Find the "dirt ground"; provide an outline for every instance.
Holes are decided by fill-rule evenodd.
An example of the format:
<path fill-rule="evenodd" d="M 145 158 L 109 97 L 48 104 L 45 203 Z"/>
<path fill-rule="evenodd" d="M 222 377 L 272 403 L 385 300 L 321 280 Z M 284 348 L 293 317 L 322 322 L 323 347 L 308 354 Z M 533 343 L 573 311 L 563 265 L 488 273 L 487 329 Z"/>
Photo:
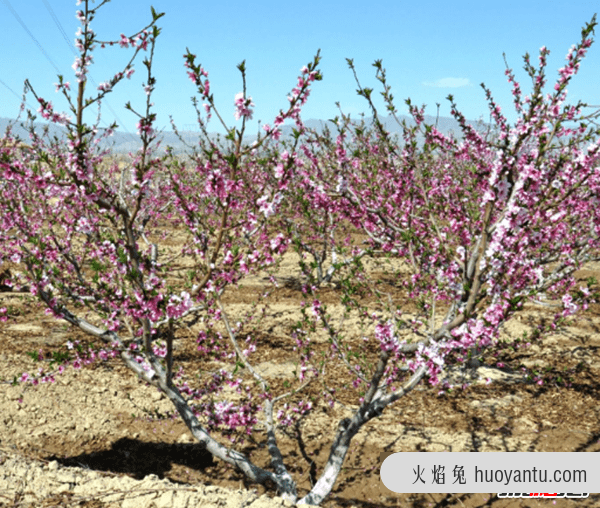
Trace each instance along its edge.
<path fill-rule="evenodd" d="M 36 506 L 135 507 L 190 506 L 271 507 L 288 505 L 261 486 L 247 484 L 241 474 L 207 455 L 192 440 L 181 420 L 167 415 L 173 410 L 169 401 L 153 387 L 143 385 L 116 359 L 77 370 L 69 368 L 52 384 L 36 386 L 10 386 L 13 376 L 36 371 L 39 366 L 25 352 L 61 350 L 68 340 L 89 341 L 81 332 L 46 315 L 29 295 L 0 289 L 0 307 L 10 307 L 14 317 L 0 325 L 0 401 L 0 506 Z M 451 373 L 454 382 L 462 385 L 461 375 L 472 385 L 439 395 L 439 389 L 423 385 L 385 411 L 381 418 L 371 422 L 356 436 L 335 488 L 322 506 L 367 508 L 403 506 L 421 508 L 464 507 L 522 508 L 544 506 L 600 506 L 599 493 L 580 500 L 499 499 L 496 494 L 395 494 L 383 486 L 378 475 L 383 453 L 407 451 L 527 451 L 600 452 L 600 304 L 595 304 L 562 331 L 547 338 L 544 342 L 494 358 L 483 357 L 480 367 Z M 337 422 L 354 407 L 340 395 L 340 403 L 330 410 L 313 411 L 302 423 L 300 437 L 280 435 L 282 452 L 293 476 L 299 479 L 300 495 L 305 494 L 326 460 Z M 261 322 L 261 372 L 276 385 L 291 379 L 295 357 L 286 329 L 295 317 L 302 293 L 290 283 L 274 292 L 269 316 Z M 195 369 L 194 344 L 192 334 L 176 341 L 175 362 L 191 373 Z M 508 361 L 530 367 L 537 364 L 549 380 L 542 385 L 526 381 L 520 371 L 497 368 L 497 362 Z M 227 292 L 226 305 L 234 314 L 250 306 L 253 281 L 249 285 Z M 530 305 L 520 319 L 509 323 L 503 333 L 520 336 L 529 319 L 548 312 L 545 307 Z M 248 441 L 242 450 L 261 466 L 269 464 L 264 446 Z M 323 288 L 321 298 L 331 301 L 329 311 L 335 313 L 335 289 Z M 600 279 L 600 263 L 587 268 Z"/>

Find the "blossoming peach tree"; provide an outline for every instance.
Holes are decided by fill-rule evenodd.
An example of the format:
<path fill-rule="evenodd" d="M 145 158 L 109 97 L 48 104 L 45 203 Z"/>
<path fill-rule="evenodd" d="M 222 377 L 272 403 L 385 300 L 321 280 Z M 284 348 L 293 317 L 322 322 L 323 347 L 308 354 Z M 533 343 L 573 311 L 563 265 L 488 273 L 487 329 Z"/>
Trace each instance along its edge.
<path fill-rule="evenodd" d="M 195 438 L 216 457 L 238 468 L 250 481 L 273 485 L 286 500 L 319 505 L 334 487 L 353 437 L 370 421 L 424 380 L 439 384 L 447 367 L 499 347 L 500 327 L 533 298 L 545 297 L 562 303 L 551 326 L 537 330 L 538 337 L 593 301 L 594 281 L 582 285 L 574 275 L 584 262 L 597 259 L 600 245 L 600 181 L 598 133 L 582 113 L 583 104 L 566 105 L 567 86 L 591 44 L 595 18 L 582 30 L 582 41 L 570 50 L 553 92 L 544 96 L 547 49 L 542 47 L 536 69 L 525 56 L 525 67 L 533 83 L 533 93 L 524 97 L 511 69 L 507 71 L 519 120 L 511 127 L 486 89 L 497 135 L 484 135 L 468 125 L 449 96 L 463 134 L 461 142 L 424 123 L 424 111 L 408 103 L 416 126 L 404 126 L 402 144 L 391 138 L 379 120 L 371 89 L 357 87 L 375 114 L 373 126 L 354 124 L 342 114 L 336 139 L 306 130 L 300 115 L 314 81 L 320 80 L 319 55 L 301 71 L 288 103 L 251 146 L 243 140 L 254 105 L 246 89 L 245 64 L 239 64 L 244 88 L 234 99 L 235 127 L 230 128 L 215 106 L 208 73 L 188 50 L 184 64 L 203 104 L 194 101 L 203 137 L 199 152 L 183 162 L 159 147 L 150 98 L 157 82 L 151 71 L 160 15 L 152 9 L 153 20 L 143 31 L 111 41 L 100 41 L 89 25 L 104 2 L 92 10 L 85 0 L 79 19 L 76 98 L 72 99 L 69 83 L 60 76 L 57 88 L 68 100 L 73 118 L 55 111 L 50 102 L 36 96 L 42 117 L 65 127 L 69 139 L 66 148 L 32 132 L 31 147 L 20 147 L 10 135 L 0 149 L 0 262 L 20 266 L 20 279 L 57 319 L 65 320 L 90 336 L 90 344 L 77 343 L 48 359 L 55 370 L 22 375 L 15 383 L 50 382 L 70 364 L 77 369 L 92 362 L 118 358 L 143 381 L 157 387 L 168 397 Z M 252 332 L 258 313 L 233 317 L 224 298 L 249 274 L 267 273 L 276 284 L 278 264 L 291 247 L 299 253 L 304 299 L 299 308 L 301 317 L 288 335 L 300 363 L 295 381 L 279 394 L 255 365 L 260 346 Z M 328 457 L 310 491 L 301 496 L 279 444 L 281 432 L 322 403 L 335 404 L 341 389 L 355 395 L 352 415 L 340 420 Z M 125 167 L 117 165 L 97 144 L 116 128 L 115 124 L 98 136 L 98 124 L 86 125 L 83 113 L 134 72 L 134 58 L 144 51 L 146 111 L 137 114 L 142 147 Z M 97 46 L 118 45 L 136 52 L 126 67 L 86 98 L 92 53 Z M 195 346 L 200 361 L 229 363 L 231 367 L 199 372 L 196 381 L 175 364 L 178 338 L 193 324 L 200 324 Z M 235 448 L 246 433 L 266 442 L 271 465 L 259 465 Z M 364 260 L 380 261 L 384 255 L 394 288 L 383 289 Z M 319 285 L 334 281 L 342 310 L 335 315 L 320 297 Z M 397 115 L 381 62 L 375 62 L 388 112 Z M 208 124 L 215 117 L 228 132 L 222 144 L 208 135 Z M 281 149 L 282 124 L 294 121 L 294 134 Z M 323 400 L 310 401 L 304 395 L 309 385 L 318 385 Z M 228 386 L 237 392 L 233 400 L 223 391 Z M 417 303 L 410 311 L 403 310 L 406 300 Z M 175 232 L 179 235 L 177 242 L 164 241 Z"/>

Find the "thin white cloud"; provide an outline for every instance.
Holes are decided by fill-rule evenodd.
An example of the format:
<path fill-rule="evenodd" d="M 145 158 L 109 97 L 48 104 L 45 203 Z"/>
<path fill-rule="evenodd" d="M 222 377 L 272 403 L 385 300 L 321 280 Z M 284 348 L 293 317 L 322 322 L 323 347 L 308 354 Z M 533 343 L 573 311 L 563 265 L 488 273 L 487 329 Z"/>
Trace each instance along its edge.
<path fill-rule="evenodd" d="M 460 78 L 446 77 L 438 80 L 434 82 L 423 82 L 422 84 L 425 86 L 443 88 L 456 88 L 468 86 L 472 86 L 468 78 Z"/>

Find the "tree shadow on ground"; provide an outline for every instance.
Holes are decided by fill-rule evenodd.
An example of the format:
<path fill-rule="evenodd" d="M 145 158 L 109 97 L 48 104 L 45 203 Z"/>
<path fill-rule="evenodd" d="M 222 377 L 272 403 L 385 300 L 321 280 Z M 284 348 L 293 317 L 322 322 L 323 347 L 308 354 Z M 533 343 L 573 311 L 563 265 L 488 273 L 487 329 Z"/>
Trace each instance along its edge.
<path fill-rule="evenodd" d="M 125 474 L 140 480 L 151 474 L 156 474 L 161 480 L 174 464 L 197 470 L 203 470 L 214 465 L 213 456 L 198 444 L 191 444 L 179 443 L 173 444 L 145 442 L 127 438 L 122 438 L 114 443 L 109 450 L 94 452 L 66 458 L 55 457 L 46 457 L 46 460 L 54 460 L 64 466 L 75 467 L 84 467 L 94 470 Z"/>

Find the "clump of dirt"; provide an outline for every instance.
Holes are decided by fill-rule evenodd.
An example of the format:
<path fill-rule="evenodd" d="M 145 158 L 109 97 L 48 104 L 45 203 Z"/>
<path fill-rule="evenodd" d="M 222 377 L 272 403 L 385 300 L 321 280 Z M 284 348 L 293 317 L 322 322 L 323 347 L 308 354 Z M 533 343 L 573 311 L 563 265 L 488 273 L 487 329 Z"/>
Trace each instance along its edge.
<path fill-rule="evenodd" d="M 139 481 L 128 476 L 97 472 L 85 467 L 64 467 L 57 461 L 42 462 L 29 459 L 20 455 L 2 451 L 0 455 L 0 495 L 2 499 L 0 506 L 13 506 L 37 508 L 60 506 L 77 506 L 91 508 L 182 508 L 202 506 L 208 508 L 268 508 L 291 507 L 293 504 L 280 498 L 270 498 L 266 495 L 258 496 L 254 491 L 225 489 L 216 486 L 194 485 L 182 485 L 160 478 L 155 474 L 150 474 Z"/>

